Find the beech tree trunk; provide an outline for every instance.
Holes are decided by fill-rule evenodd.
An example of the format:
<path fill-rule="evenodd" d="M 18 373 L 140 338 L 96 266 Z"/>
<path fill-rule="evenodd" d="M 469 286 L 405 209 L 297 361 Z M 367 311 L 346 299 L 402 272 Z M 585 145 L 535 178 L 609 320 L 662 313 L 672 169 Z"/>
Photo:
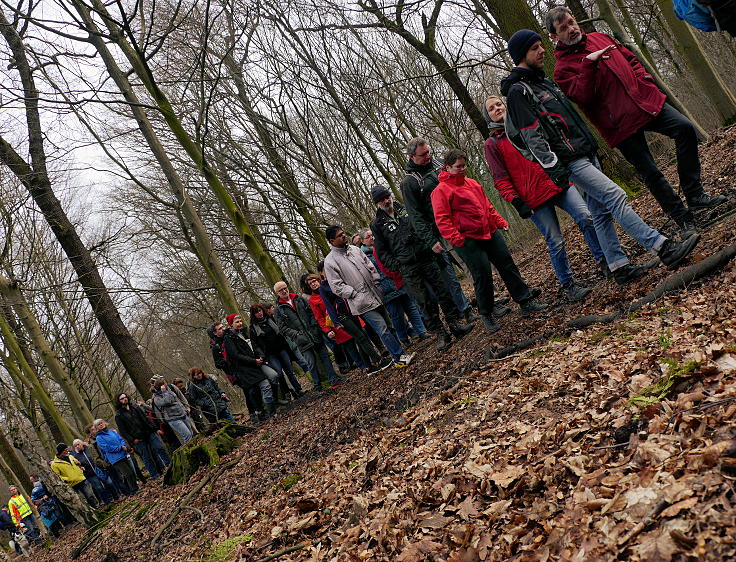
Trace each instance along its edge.
<path fill-rule="evenodd" d="M 17 31 L 4 15 L 0 10 L 0 31 L 9 46 L 23 85 L 25 110 L 29 138 L 30 166 L 1 135 L 0 137 L 0 160 L 7 165 L 29 192 L 51 228 L 73 267 L 104 333 L 136 387 L 143 397 L 150 397 L 149 382 L 152 372 L 140 349 L 120 317 L 119 313 L 109 294 L 96 265 L 53 191 L 46 167 L 46 157 L 43 144 L 44 139 L 38 108 L 38 93 L 23 43 Z"/>

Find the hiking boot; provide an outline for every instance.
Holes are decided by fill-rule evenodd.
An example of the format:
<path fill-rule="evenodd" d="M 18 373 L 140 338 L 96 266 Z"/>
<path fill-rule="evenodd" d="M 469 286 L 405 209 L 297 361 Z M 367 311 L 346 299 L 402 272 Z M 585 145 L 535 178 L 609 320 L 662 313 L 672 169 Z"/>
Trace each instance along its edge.
<path fill-rule="evenodd" d="M 637 279 L 641 277 L 646 273 L 646 269 L 639 265 L 627 264 L 613 271 L 613 276 L 617 284 L 624 285 L 629 282 Z"/>
<path fill-rule="evenodd" d="M 520 304 L 521 309 L 522 317 L 529 317 L 533 314 L 547 309 L 548 305 L 534 300 L 533 298 L 529 300 Z"/>
<path fill-rule="evenodd" d="M 413 341 L 410 339 L 406 339 L 408 340 L 400 340 L 402 347 L 407 348 L 411 347 L 413 345 Z"/>
<path fill-rule="evenodd" d="M 493 317 L 483 315 L 481 316 L 485 330 L 490 334 L 492 334 L 500 330 L 501 326 L 494 321 Z M 507 306 L 503 308 L 508 308 Z"/>
<path fill-rule="evenodd" d="M 479 315 L 474 312 L 472 308 L 472 307 L 469 306 L 461 315 L 461 316 L 466 322 L 467 323 L 471 323 L 479 319 Z"/>
<path fill-rule="evenodd" d="M 670 269 L 674 269 L 690 254 L 697 244 L 701 236 L 696 233 L 688 238 L 688 239 L 678 243 L 671 240 L 667 239 L 657 254 L 661 261 Z"/>
<path fill-rule="evenodd" d="M 444 331 L 436 334 L 436 349 L 441 352 L 445 351 L 451 347 L 452 343 L 452 337 L 450 333 Z"/>
<path fill-rule="evenodd" d="M 510 297 L 503 297 L 495 300 L 495 304 L 500 305 L 500 306 L 507 305 L 510 301 L 511 300 Z"/>
<path fill-rule="evenodd" d="M 469 333 L 473 330 L 474 326 L 473 324 L 469 324 L 461 325 L 457 323 L 453 323 L 449 325 L 450 331 L 457 339 L 460 339 Z"/>
<path fill-rule="evenodd" d="M 529 300 L 531 300 L 535 299 L 541 295 L 542 291 L 542 289 L 538 287 L 535 287 L 531 288 L 530 286 L 530 296 Z"/>
<path fill-rule="evenodd" d="M 569 302 L 576 302 L 581 300 L 585 298 L 592 290 L 592 288 L 582 286 L 578 284 L 573 280 L 563 286 L 563 288 L 566 297 Z"/>
<path fill-rule="evenodd" d="M 431 339 L 431 335 L 429 333 L 425 332 L 422 333 L 417 336 L 417 338 L 421 341 Z"/>
<path fill-rule="evenodd" d="M 500 318 L 510 313 L 511 312 L 511 308 L 507 306 L 501 304 L 495 303 L 492 310 L 492 317 L 496 318 Z M 484 323 L 485 321 L 485 317 L 483 317 Z"/>
<path fill-rule="evenodd" d="M 714 208 L 724 203 L 728 199 L 724 196 L 720 195 L 710 195 L 704 192 L 702 194 L 688 200 L 688 207 L 691 209 L 697 209 Z"/>
<path fill-rule="evenodd" d="M 416 355 L 416 353 L 405 354 L 401 355 L 399 359 L 392 364 L 397 368 L 402 368 L 408 366 Z"/>
<path fill-rule="evenodd" d="M 596 262 L 596 263 L 600 272 L 605 279 L 609 279 L 614 276 L 607 264 L 605 258 L 602 258 Z"/>
<path fill-rule="evenodd" d="M 682 221 L 677 221 L 681 241 L 688 240 L 692 235 L 697 233 L 697 228 L 693 221 L 686 219 Z"/>
<path fill-rule="evenodd" d="M 371 375 L 384 370 L 389 367 L 393 365 L 393 360 L 388 358 L 382 358 L 378 364 L 369 366 L 366 374 Z"/>

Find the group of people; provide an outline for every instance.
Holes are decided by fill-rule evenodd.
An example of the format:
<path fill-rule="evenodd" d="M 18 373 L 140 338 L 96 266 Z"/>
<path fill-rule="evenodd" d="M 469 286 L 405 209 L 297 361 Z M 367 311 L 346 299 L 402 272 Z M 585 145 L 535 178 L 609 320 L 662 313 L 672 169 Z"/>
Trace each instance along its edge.
<path fill-rule="evenodd" d="M 304 396 L 296 371 L 309 375 L 314 391 L 323 392 L 323 376 L 331 389 L 339 388 L 354 368 L 366 374 L 409 365 L 415 355 L 409 347 L 434 335 L 439 352 L 472 331 L 476 317 L 458 282 L 452 250 L 463 260 L 473 279 L 478 313 L 488 334 L 500 330 L 497 319 L 511 312 L 508 299 L 495 301 L 491 265 L 495 267 L 523 317 L 545 310 L 549 304 L 537 300 L 542 291 L 526 284 L 503 238 L 509 222 L 494 208 L 481 185 L 465 175 L 469 156 L 460 148 L 447 151 L 438 170 L 428 141 L 418 137 L 408 142 L 406 171 L 400 187 L 403 203 L 398 202 L 389 188 L 377 185 L 370 192 L 377 211 L 372 223 L 350 239 L 339 224 L 324 231 L 331 249 L 315 273 L 304 274 L 296 292 L 281 280 L 273 286 L 275 302 L 250 305 L 248 330 L 242 316 L 234 312 L 208 329 L 214 363 L 232 382 L 242 388 L 252 422 L 272 416 L 278 405 Z M 554 82 L 544 74 L 545 51 L 538 33 L 520 29 L 507 43 L 515 67 L 500 84 L 500 95 L 489 96 L 482 107 L 491 135 L 483 142 L 486 161 L 499 194 L 525 219 L 529 218 L 545 238 L 553 271 L 569 301 L 583 300 L 592 290 L 577 282 L 569 263 L 556 209 L 567 212 L 580 230 L 599 270 L 622 285 L 645 275 L 643 266 L 632 264 L 619 243 L 615 223 L 669 268 L 676 268 L 694 249 L 699 240 L 693 210 L 719 206 L 726 197 L 706 194 L 701 183 L 696 131 L 691 123 L 671 105 L 634 54 L 604 33 L 584 33 L 569 9 L 558 5 L 546 15 L 546 28 L 556 44 Z M 88 429 L 88 440 L 58 445 L 51 469 L 93 508 L 138 491 L 137 482 L 146 480 L 132 454 L 140 457 L 150 478 L 157 478 L 170 462 L 170 452 L 212 422 L 234 421 L 227 396 L 213 375 L 192 367 L 188 381 L 175 378 L 172 386 L 160 375 L 151 379 L 152 400 L 133 404 L 126 392 L 116 396 L 116 431 L 99 418 Z M 601 171 L 595 139 L 571 102 L 575 102 L 611 147 L 616 147 L 635 168 L 658 203 L 679 228 L 679 240 L 668 238 L 650 226 L 633 210 L 623 189 Z M 682 200 L 656 165 L 644 134 L 649 130 L 674 138 Z M 11 485 L 11 498 L 0 514 L 2 528 L 22 529 L 32 541 L 38 539 L 38 528 L 27 500 Z M 62 519 L 60 507 L 38 479 L 32 498 L 46 525 L 53 530 Z"/>

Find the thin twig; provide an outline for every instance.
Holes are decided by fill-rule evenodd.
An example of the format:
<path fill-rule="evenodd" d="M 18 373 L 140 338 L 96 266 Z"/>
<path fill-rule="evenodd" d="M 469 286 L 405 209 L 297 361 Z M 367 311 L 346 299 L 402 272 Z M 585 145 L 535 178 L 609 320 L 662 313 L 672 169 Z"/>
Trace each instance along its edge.
<path fill-rule="evenodd" d="M 312 544 L 311 541 L 308 541 L 303 543 L 283 549 L 273 554 L 263 557 L 256 562 L 268 562 L 277 558 L 283 555 L 291 553 L 302 549 Z"/>

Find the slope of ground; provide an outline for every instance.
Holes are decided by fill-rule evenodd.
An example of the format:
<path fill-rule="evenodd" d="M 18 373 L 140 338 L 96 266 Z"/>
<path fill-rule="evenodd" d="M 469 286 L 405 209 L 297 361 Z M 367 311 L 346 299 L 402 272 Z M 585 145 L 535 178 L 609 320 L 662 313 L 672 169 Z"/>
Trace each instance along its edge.
<path fill-rule="evenodd" d="M 456 560 L 606 560 L 733 559 L 736 554 L 734 503 L 736 402 L 736 268 L 732 265 L 611 324 L 570 332 L 564 322 L 581 315 L 619 310 L 672 274 L 663 267 L 654 268 L 645 278 L 622 289 L 599 277 L 577 231 L 567 228 L 571 262 L 581 281 L 597 284 L 584 303 L 563 304 L 541 240 L 515 256 L 529 282 L 541 286 L 553 307 L 547 314 L 523 320 L 517 312 L 501 320 L 504 329 L 490 338 L 479 328 L 439 357 L 426 344 L 408 369 L 390 370 L 369 378 L 353 377 L 347 386 L 320 398 L 311 398 L 245 437 L 240 448 L 227 457 L 237 464 L 204 486 L 154 544 L 152 539 L 176 507 L 207 473 L 202 469 L 187 484 L 166 488 L 153 482 L 105 526 L 80 560 L 257 560 L 290 548 L 279 560 Z M 706 187 L 709 192 L 728 194 L 736 204 L 736 128 L 718 133 L 702 151 Z M 700 224 L 711 224 L 692 259 L 696 262 L 732 243 L 730 206 L 713 213 L 700 213 Z M 546 337 L 538 346 L 489 364 L 484 358 L 489 345 L 504 347 L 539 333 Z M 86 531 L 74 528 L 38 560 L 68 559 Z M 649 194 L 634 201 L 636 209 L 657 228 L 671 230 Z M 621 237 L 635 262 L 650 260 L 626 237 Z"/>

